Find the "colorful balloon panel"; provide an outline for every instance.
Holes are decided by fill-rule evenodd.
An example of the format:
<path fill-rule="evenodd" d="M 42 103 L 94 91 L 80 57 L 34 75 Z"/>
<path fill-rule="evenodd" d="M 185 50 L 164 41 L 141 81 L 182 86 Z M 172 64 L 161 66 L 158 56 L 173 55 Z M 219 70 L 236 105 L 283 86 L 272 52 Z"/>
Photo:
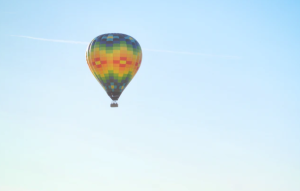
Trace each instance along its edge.
<path fill-rule="evenodd" d="M 140 46 L 138 42 L 132 37 L 124 34 L 114 33 L 110 33 L 101 35 L 93 39 L 89 45 L 86 54 L 86 59 L 89 67 L 91 71 L 95 77 L 105 90 L 110 97 L 114 100 L 118 100 L 121 94 L 133 78 L 137 72 L 141 64 L 142 58 L 142 51 Z"/>

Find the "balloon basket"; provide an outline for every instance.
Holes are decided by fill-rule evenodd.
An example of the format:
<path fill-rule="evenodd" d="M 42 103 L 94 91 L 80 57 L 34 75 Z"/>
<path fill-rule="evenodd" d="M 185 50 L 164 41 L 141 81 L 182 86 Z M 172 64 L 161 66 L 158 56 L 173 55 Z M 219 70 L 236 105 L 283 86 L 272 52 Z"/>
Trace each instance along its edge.
<path fill-rule="evenodd" d="M 114 101 L 114 102 L 111 103 L 111 107 L 118 107 L 118 103 Z"/>

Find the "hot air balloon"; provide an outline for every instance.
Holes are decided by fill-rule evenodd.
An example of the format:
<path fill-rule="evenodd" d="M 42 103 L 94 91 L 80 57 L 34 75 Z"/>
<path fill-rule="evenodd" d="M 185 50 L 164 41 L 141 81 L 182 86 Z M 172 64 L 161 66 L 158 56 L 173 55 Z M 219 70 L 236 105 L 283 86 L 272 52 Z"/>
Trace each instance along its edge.
<path fill-rule="evenodd" d="M 139 44 L 134 38 L 130 36 L 125 34 L 115 33 L 109 33 L 98 36 L 92 40 L 87 49 L 86 53 L 86 57 L 87 63 L 91 72 L 107 93 L 112 100 L 111 107 L 118 107 L 117 101 L 124 90 L 133 78 L 139 69 L 141 64 L 142 58 L 142 52 L 141 48 Z"/>

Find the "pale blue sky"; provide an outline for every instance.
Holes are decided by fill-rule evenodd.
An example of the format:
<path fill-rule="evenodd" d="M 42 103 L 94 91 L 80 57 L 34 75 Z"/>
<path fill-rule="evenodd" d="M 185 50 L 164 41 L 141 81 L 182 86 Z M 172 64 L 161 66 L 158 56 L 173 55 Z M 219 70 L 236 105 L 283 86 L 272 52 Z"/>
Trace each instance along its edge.
<path fill-rule="evenodd" d="M 8 1 L 0 0 L 0 191 L 192 191 L 300 191 L 300 76 L 300 1 L 219 1 L 160 1 L 156 0 L 146 1 Z M 136 38 L 143 49 L 143 60 L 140 70 L 121 96 L 117 110 L 110 108 L 110 99 L 90 72 L 85 60 L 86 44 L 63 43 L 16 37 L 21 36 L 68 41 L 89 42 L 98 35 L 109 32 L 124 33 Z M 196 53 L 186 55 L 180 52 Z"/>

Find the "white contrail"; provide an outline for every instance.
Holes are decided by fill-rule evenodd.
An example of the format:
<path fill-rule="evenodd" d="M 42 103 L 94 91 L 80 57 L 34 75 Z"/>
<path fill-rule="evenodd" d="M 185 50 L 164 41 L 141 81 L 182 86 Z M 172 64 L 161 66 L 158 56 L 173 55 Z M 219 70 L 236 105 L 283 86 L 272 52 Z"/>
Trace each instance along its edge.
<path fill-rule="evenodd" d="M 173 51 L 166 50 L 148 49 L 144 49 L 143 47 L 143 50 L 147 51 L 158 52 L 162 52 L 178 54 L 196 55 L 200 56 L 213 57 L 226 58 L 235 59 L 239 59 L 241 58 L 237 56 L 223 55 L 206 54 L 200 53 L 187 52 Z M 79 44 L 83 44 L 88 45 L 89 43 L 90 42 L 74 41 L 61 40 L 51 39 L 40 38 L 27 36 L 13 35 L 9 35 L 11 36 L 25 38 L 37 40 L 46 41 L 55 42 L 66 43 Z"/>
<path fill-rule="evenodd" d="M 241 58 L 237 56 L 223 55 L 218 55 L 210 54 L 198 53 L 188 52 L 174 51 L 164 50 L 148 49 L 144 49 L 142 50 L 157 52 L 164 52 L 171 53 L 180 54 L 195 55 L 210 57 L 221 57 L 226 58 L 239 59 Z"/>
<path fill-rule="evenodd" d="M 83 44 L 87 45 L 89 43 L 87 42 L 75 41 L 59 40 L 51 39 L 39 38 L 27 36 L 11 35 L 12 36 L 24 38 L 34 39 L 35 40 L 48 41 L 55 42 L 66 43 L 79 44 Z"/>

